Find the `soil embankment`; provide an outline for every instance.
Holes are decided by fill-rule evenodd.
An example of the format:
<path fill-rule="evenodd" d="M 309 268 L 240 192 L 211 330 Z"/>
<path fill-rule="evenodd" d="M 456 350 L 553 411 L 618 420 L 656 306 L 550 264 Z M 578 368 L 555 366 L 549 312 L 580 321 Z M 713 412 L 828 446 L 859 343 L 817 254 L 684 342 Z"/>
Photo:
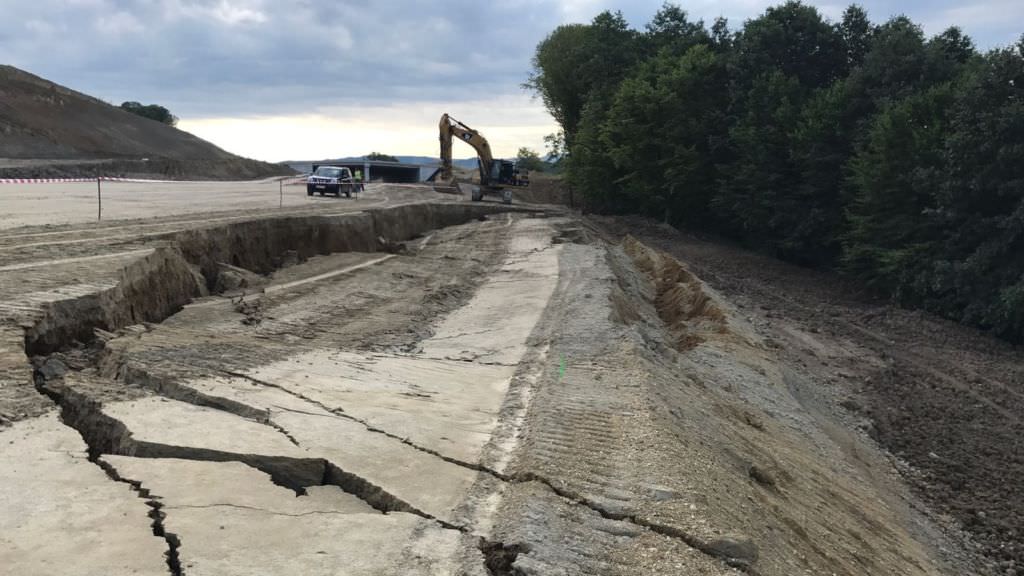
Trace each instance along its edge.
<path fill-rule="evenodd" d="M 102 101 L 9 66 L 0 66 L 0 160 L 0 177 L 21 178 L 42 178 L 102 175 L 109 176 L 125 175 L 189 179 L 247 179 L 294 173 L 287 167 L 239 157 L 193 135 L 170 126 L 132 114 Z"/>
<path fill-rule="evenodd" d="M 686 262 L 691 269 L 738 307 L 739 313 L 751 323 L 788 370 L 787 381 L 801 403 L 824 418 L 882 446 L 889 453 L 893 468 L 932 508 L 940 524 L 954 537 L 965 529 L 965 549 L 979 549 L 987 558 L 977 572 L 1004 575 L 1024 574 L 1024 535 L 1020 521 L 1024 514 L 1024 450 L 1020 440 L 1024 434 L 1024 366 L 1020 349 L 974 330 L 921 312 L 905 310 L 858 294 L 838 276 L 797 267 L 721 242 L 698 238 L 639 218 L 613 219 L 594 218 L 618 234 L 632 234 Z M 888 473 L 865 465 L 874 477 Z"/>

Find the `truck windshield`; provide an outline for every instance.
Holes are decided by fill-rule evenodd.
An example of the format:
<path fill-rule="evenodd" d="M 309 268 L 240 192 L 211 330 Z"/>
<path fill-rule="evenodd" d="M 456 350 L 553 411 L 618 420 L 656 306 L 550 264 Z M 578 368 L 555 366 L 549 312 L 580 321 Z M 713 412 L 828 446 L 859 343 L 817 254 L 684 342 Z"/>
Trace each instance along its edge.
<path fill-rule="evenodd" d="M 341 177 L 342 171 L 338 168 L 324 168 L 322 167 L 317 169 L 315 173 L 316 176 L 331 178 L 337 178 Z"/>

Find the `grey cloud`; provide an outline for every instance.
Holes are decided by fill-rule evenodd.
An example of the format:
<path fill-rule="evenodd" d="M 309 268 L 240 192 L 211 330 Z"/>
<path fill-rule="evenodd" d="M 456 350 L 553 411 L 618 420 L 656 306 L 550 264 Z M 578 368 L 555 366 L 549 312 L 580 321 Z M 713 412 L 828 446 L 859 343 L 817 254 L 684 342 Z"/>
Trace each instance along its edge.
<path fill-rule="evenodd" d="M 566 16 L 565 0 L 500 0 L 492 2 L 461 0 L 430 4 L 413 0 L 350 1 L 308 0 L 37 0 L 28 4 L 17 0 L 0 0 L 4 17 L 0 25 L 0 60 L 114 102 L 130 99 L 163 103 L 182 117 L 269 115 L 311 112 L 319 107 L 368 103 L 383 105 L 421 100 L 473 100 L 517 92 L 526 75 L 534 46 Z M 987 5 L 1006 12 L 1008 0 L 968 3 L 888 0 L 863 2 L 875 20 L 883 20 L 894 12 L 905 12 L 931 29 L 954 17 L 969 17 L 964 27 L 983 46 L 1010 42 L 1015 38 L 1006 19 L 984 19 Z M 770 2 L 701 0 L 683 4 L 695 16 L 709 21 L 722 13 L 736 21 L 755 16 Z M 656 11 L 662 0 L 621 3 L 628 20 L 640 27 Z M 574 9 L 591 14 L 612 4 L 607 0 L 573 1 Z"/>

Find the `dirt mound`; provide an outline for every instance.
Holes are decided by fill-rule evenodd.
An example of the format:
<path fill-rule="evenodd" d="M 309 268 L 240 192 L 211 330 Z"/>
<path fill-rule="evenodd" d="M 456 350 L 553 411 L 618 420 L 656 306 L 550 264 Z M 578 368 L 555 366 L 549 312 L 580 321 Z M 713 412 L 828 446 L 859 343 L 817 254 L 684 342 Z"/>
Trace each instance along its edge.
<path fill-rule="evenodd" d="M 103 160 L 141 163 L 137 168 L 125 167 L 130 171 L 194 177 L 234 178 L 267 176 L 292 172 L 285 167 L 239 157 L 184 131 L 129 113 L 109 104 L 9 66 L 0 66 L 0 158 L 26 159 Z M 33 166 L 8 175 L 13 177 L 22 176 L 52 175 L 45 166 Z M 95 165 L 61 164 L 62 174 L 86 169 L 91 175 L 96 169 Z M 154 165 L 141 164 L 145 158 Z"/>
<path fill-rule="evenodd" d="M 530 175 L 530 183 L 528 187 L 514 189 L 514 197 L 515 201 L 539 204 L 550 204 L 574 207 L 575 202 L 572 190 L 563 177 L 537 173 Z"/>
<path fill-rule="evenodd" d="M 623 241 L 623 249 L 634 261 L 637 267 L 648 276 L 655 288 L 654 303 L 658 313 L 675 339 L 677 350 L 684 351 L 704 342 L 711 334 L 724 334 L 728 332 L 726 317 L 720 306 L 710 295 L 701 281 L 683 267 L 681 263 L 667 254 L 648 247 L 628 235 Z"/>

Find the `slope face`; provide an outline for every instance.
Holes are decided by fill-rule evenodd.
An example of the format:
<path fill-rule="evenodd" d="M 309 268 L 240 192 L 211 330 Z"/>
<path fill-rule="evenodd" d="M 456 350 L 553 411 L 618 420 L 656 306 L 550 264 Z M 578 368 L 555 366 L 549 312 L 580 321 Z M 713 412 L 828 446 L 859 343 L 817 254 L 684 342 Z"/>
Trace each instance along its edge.
<path fill-rule="evenodd" d="M 69 89 L 10 66 L 0 66 L 0 158 L 27 159 L 82 159 L 148 158 L 169 161 L 200 161 L 205 165 L 215 162 L 238 163 L 242 172 L 266 171 L 271 165 L 241 158 L 193 135 L 163 124 L 131 114 L 97 99 Z"/>

